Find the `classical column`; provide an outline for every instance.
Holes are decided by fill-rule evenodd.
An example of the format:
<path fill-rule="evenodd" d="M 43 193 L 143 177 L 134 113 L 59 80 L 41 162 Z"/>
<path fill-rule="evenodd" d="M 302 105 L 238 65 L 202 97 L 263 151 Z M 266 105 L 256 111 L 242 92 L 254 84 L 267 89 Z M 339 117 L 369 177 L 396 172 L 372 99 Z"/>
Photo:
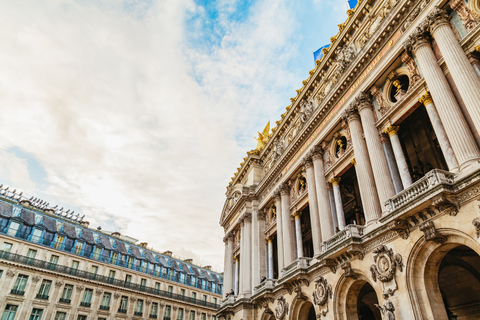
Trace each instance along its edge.
<path fill-rule="evenodd" d="M 307 157 L 304 161 L 304 165 L 306 172 L 307 185 L 309 204 L 309 210 L 311 225 L 312 239 L 314 252 L 314 256 L 321 255 L 321 244 L 322 240 L 321 225 L 326 222 L 321 222 L 318 210 L 317 199 L 317 194 L 315 180 L 315 176 L 313 163 L 311 157 Z"/>
<path fill-rule="evenodd" d="M 344 214 L 343 205 L 341 197 L 341 193 L 339 185 L 341 178 L 339 177 L 335 177 L 328 181 L 332 184 L 336 208 L 337 218 L 339 225 L 339 229 L 342 230 L 346 227 L 346 224 Z"/>
<path fill-rule="evenodd" d="M 251 245 L 252 234 L 251 213 L 246 212 L 243 218 L 244 228 L 243 232 L 245 237 L 243 244 L 244 244 L 244 256 L 241 256 L 242 261 L 243 261 L 241 270 L 242 276 L 241 275 L 242 283 L 242 295 L 250 295 L 252 292 L 251 274 L 251 270 L 252 244 Z"/>
<path fill-rule="evenodd" d="M 375 182 L 382 211 L 384 209 L 384 205 L 387 200 L 395 195 L 395 191 L 391 180 L 387 162 L 383 150 L 373 111 L 373 106 L 371 96 L 370 94 L 360 93 L 356 100 L 358 111 L 360 115 L 362 125 L 364 132 L 368 153 L 371 163 L 372 168 L 376 168 L 373 171 L 373 175 Z"/>
<path fill-rule="evenodd" d="M 401 144 L 398 134 L 399 128 L 398 126 L 390 126 L 384 131 L 389 135 L 395 158 L 396 163 L 400 174 L 401 181 L 404 187 L 404 188 L 408 188 L 413 182 L 410 173 L 404 153 Z"/>
<path fill-rule="evenodd" d="M 293 216 L 295 220 L 295 231 L 297 250 L 297 258 L 299 258 L 303 257 L 303 244 L 301 228 L 301 216 L 302 212 L 298 211 L 297 211 L 293 213 Z"/>
<path fill-rule="evenodd" d="M 381 216 L 381 209 L 376 186 L 374 181 L 372 169 L 365 142 L 363 138 L 363 132 L 360 120 L 356 107 L 356 102 L 354 101 L 347 109 L 344 116 L 348 122 L 350 129 L 353 148 L 357 165 L 357 174 L 363 209 L 365 213 L 367 224 L 374 222 Z"/>
<path fill-rule="evenodd" d="M 450 25 L 450 17 L 444 9 L 441 9 L 436 6 L 426 19 L 430 25 L 431 32 L 436 41 L 448 68 L 459 92 L 478 132 L 480 132 L 480 81 L 461 46 L 458 41 Z M 436 103 L 439 103 L 432 89 L 431 92 Z"/>
<path fill-rule="evenodd" d="M 334 232 L 338 232 L 336 231 L 339 230 L 338 221 L 336 211 L 335 201 L 333 192 L 333 188 L 331 184 L 328 182 L 326 182 L 326 185 L 328 192 L 330 207 L 330 209 L 332 220 Z"/>
<path fill-rule="evenodd" d="M 420 28 L 417 28 L 404 44 L 405 48 L 414 52 L 417 58 L 418 62 L 437 108 L 438 113 L 461 169 L 471 163 L 477 162 L 480 157 L 480 153 L 472 134 L 441 68 L 438 64 L 430 43 L 430 39 L 428 34 Z M 453 77 L 453 70 L 449 67 Z M 473 120 L 473 113 L 471 115 Z"/>
<path fill-rule="evenodd" d="M 274 269 L 273 250 L 273 245 L 272 240 L 273 240 L 272 236 L 270 236 L 266 238 L 267 242 L 267 251 L 268 263 L 268 267 L 267 278 L 269 279 L 273 279 L 274 275 Z"/>
<path fill-rule="evenodd" d="M 292 225 L 291 221 L 290 208 L 290 198 L 289 187 L 286 183 L 281 186 L 281 190 L 282 224 L 283 237 L 284 241 L 284 267 L 288 266 L 292 262 L 295 260 L 294 253 L 294 243 L 295 243 Z"/>
<path fill-rule="evenodd" d="M 445 159 L 448 167 L 450 171 L 454 171 L 458 170 L 458 163 L 455 155 L 451 146 L 444 127 L 441 121 L 429 92 L 426 92 L 419 100 L 425 107 L 430 120 L 434 131 Z"/>
<path fill-rule="evenodd" d="M 386 158 L 391 179 L 394 187 L 395 193 L 399 193 L 404 189 L 397 164 L 395 158 L 394 152 L 392 148 L 392 143 L 391 145 L 390 140 L 386 134 L 381 134 L 380 137 L 384 152 Z"/>
<path fill-rule="evenodd" d="M 229 233 L 224 237 L 225 247 L 225 255 L 224 268 L 223 295 L 225 298 L 225 295 L 233 289 L 233 236 Z"/>
<path fill-rule="evenodd" d="M 266 275 L 266 249 L 264 243 L 264 238 L 265 222 L 266 214 L 261 210 L 254 210 L 254 214 L 252 216 L 252 263 L 251 267 L 252 271 L 252 283 L 253 287 L 257 286 L 260 282 L 261 278 Z"/>
<path fill-rule="evenodd" d="M 244 256 L 246 255 L 245 248 L 245 242 L 244 221 L 242 217 L 240 224 L 240 256 L 238 268 L 238 275 L 237 279 L 238 283 L 238 293 L 236 294 L 241 294 L 243 291 L 243 285 L 244 271 L 243 273 L 244 265 Z"/>
<path fill-rule="evenodd" d="M 332 220 L 332 215 L 330 206 L 330 202 L 325 176 L 325 169 L 323 157 L 324 153 L 322 147 L 316 146 L 312 157 L 314 170 L 316 191 L 319 215 L 320 215 L 320 221 L 319 221 L 321 229 L 321 240 L 326 240 L 334 235 L 334 224 Z M 315 253 L 316 256 L 316 250 Z"/>
<path fill-rule="evenodd" d="M 277 236 L 277 247 L 278 267 L 279 271 L 283 269 L 285 265 L 284 262 L 284 245 L 283 228 L 282 209 L 280 192 L 278 189 L 275 193 L 276 212 L 276 216 L 277 224 L 276 222 Z"/>
<path fill-rule="evenodd" d="M 238 295 L 239 293 L 239 261 L 238 257 L 235 257 L 234 266 L 234 291 L 235 295 Z"/>

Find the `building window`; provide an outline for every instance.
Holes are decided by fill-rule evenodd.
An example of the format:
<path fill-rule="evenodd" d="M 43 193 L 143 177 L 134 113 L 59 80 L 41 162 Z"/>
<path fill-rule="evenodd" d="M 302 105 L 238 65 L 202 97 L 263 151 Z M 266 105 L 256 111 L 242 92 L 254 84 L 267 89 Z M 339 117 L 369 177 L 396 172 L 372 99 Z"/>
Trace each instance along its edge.
<path fill-rule="evenodd" d="M 43 309 L 39 309 L 33 308 L 32 312 L 30 316 L 29 320 L 41 320 L 41 319 L 43 313 Z"/>
<path fill-rule="evenodd" d="M 50 259 L 50 264 L 53 268 L 54 267 L 57 265 L 59 258 L 60 257 L 56 255 L 52 255 Z"/>
<path fill-rule="evenodd" d="M 137 315 L 141 316 L 143 312 L 143 300 L 138 299 L 136 304 L 136 308 L 135 309 L 134 314 Z"/>
<path fill-rule="evenodd" d="M 82 244 L 81 242 L 77 242 L 75 245 L 74 252 L 75 254 L 80 255 L 82 250 Z"/>
<path fill-rule="evenodd" d="M 185 289 L 181 289 L 181 296 L 184 297 L 185 295 Z"/>
<path fill-rule="evenodd" d="M 128 287 L 130 286 L 132 280 L 132 276 L 130 275 L 126 275 L 125 280 L 125 286 Z"/>
<path fill-rule="evenodd" d="M 202 320 L 206 320 L 206 314 L 204 313 L 202 313 Z"/>
<path fill-rule="evenodd" d="M 82 301 L 81 300 L 81 305 L 83 306 L 90 307 L 91 303 L 91 301 L 93 293 L 93 289 L 87 289 L 89 288 L 85 289 Z"/>
<path fill-rule="evenodd" d="M 4 242 L 2 246 L 2 251 L 8 253 L 11 251 L 13 245 L 10 243 Z"/>
<path fill-rule="evenodd" d="M 171 293 L 169 294 L 173 293 L 173 286 L 168 286 L 168 293 Z"/>
<path fill-rule="evenodd" d="M 191 311 L 190 314 L 190 320 L 195 320 L 195 311 Z"/>
<path fill-rule="evenodd" d="M 142 290 L 143 290 L 145 289 L 147 280 L 143 278 L 142 277 L 140 285 Z"/>
<path fill-rule="evenodd" d="M 159 282 L 155 282 L 155 291 L 158 295 L 158 293 L 160 290 L 160 283 Z"/>
<path fill-rule="evenodd" d="M 92 265 L 91 268 L 90 272 L 92 277 L 90 278 L 95 279 L 98 272 L 98 266 Z"/>
<path fill-rule="evenodd" d="M 67 283 L 64 287 L 64 289 L 62 295 L 60 299 L 60 302 L 66 303 L 70 303 L 71 301 L 71 297 L 73 290 L 73 285 L 69 285 Z"/>
<path fill-rule="evenodd" d="M 216 304 L 217 304 L 217 298 L 214 297 L 213 299 L 213 303 Z"/>
<path fill-rule="evenodd" d="M 77 270 L 78 270 L 79 266 L 79 261 L 73 260 L 72 263 L 72 269 Z"/>
<path fill-rule="evenodd" d="M 165 309 L 164 317 L 166 318 L 170 318 L 171 312 L 171 306 L 167 305 Z"/>
<path fill-rule="evenodd" d="M 184 310 L 183 308 L 180 308 L 178 309 L 177 320 L 183 320 Z"/>
<path fill-rule="evenodd" d="M 53 240 L 55 235 L 51 232 L 45 231 L 44 235 L 43 236 L 43 245 L 50 246 Z"/>
<path fill-rule="evenodd" d="M 150 316 L 150 317 L 155 318 L 157 318 L 158 314 L 158 303 L 154 302 L 153 302 L 151 307 Z"/>
<path fill-rule="evenodd" d="M 113 264 L 117 264 L 118 260 L 118 254 L 117 252 L 113 252 L 111 258 L 111 263 Z"/>
<path fill-rule="evenodd" d="M 207 302 L 207 295 L 203 295 L 203 301 L 206 302 Z"/>
<path fill-rule="evenodd" d="M 109 271 L 108 279 L 108 283 L 113 283 L 114 281 L 116 272 L 112 270 Z"/>
<path fill-rule="evenodd" d="M 26 261 L 28 264 L 32 264 L 36 256 L 37 252 L 37 250 L 29 249 L 27 253 L 27 257 Z"/>
<path fill-rule="evenodd" d="M 54 320 L 65 320 L 66 318 L 66 313 L 64 312 L 57 311 L 56 315 L 55 316 Z"/>
<path fill-rule="evenodd" d="M 194 292 L 192 292 L 192 299 L 195 300 L 196 300 L 196 293 Z"/>
<path fill-rule="evenodd" d="M 23 295 L 25 291 L 24 291 L 28 280 L 28 276 L 20 274 L 19 274 L 17 278 L 13 288 L 11 291 L 12 294 L 21 295 Z"/>
<path fill-rule="evenodd" d="M 127 265 L 126 267 L 131 269 L 133 265 L 133 259 L 132 257 L 128 257 L 127 261 Z"/>
<path fill-rule="evenodd" d="M 66 239 L 65 237 L 64 250 L 64 251 L 71 252 L 74 244 L 74 240 L 67 237 Z"/>
<path fill-rule="evenodd" d="M 95 247 L 94 251 L 93 256 L 92 258 L 96 260 L 100 260 L 99 259 L 101 255 L 101 248 Z"/>
<path fill-rule="evenodd" d="M 54 246 L 52 246 L 56 249 L 61 249 L 64 239 L 64 237 L 62 236 L 57 235 L 57 237 L 54 243 Z"/>
<path fill-rule="evenodd" d="M 20 224 L 16 222 L 11 222 L 7 232 L 7 235 L 14 237 L 16 235 L 19 228 Z"/>
<path fill-rule="evenodd" d="M 100 309 L 107 310 L 109 310 L 111 298 L 111 293 L 104 293 L 100 307 Z"/>
<path fill-rule="evenodd" d="M 85 315 L 78 315 L 78 316 L 77 320 L 87 320 L 87 316 Z"/>
<path fill-rule="evenodd" d="M 43 280 L 40 287 L 39 291 L 36 298 L 48 300 L 48 297 L 52 282 L 53 281 L 47 280 Z"/>
<path fill-rule="evenodd" d="M 42 232 L 44 232 L 40 229 L 34 229 L 31 239 L 32 242 L 36 243 L 40 243 L 41 238 L 42 236 Z"/>
<path fill-rule="evenodd" d="M 123 296 L 121 298 L 120 306 L 118 311 L 124 313 L 126 313 L 127 310 L 128 298 L 129 297 Z"/>
<path fill-rule="evenodd" d="M 3 313 L 1 320 L 13 320 L 15 317 L 17 310 L 18 306 L 14 305 L 7 304 Z"/>

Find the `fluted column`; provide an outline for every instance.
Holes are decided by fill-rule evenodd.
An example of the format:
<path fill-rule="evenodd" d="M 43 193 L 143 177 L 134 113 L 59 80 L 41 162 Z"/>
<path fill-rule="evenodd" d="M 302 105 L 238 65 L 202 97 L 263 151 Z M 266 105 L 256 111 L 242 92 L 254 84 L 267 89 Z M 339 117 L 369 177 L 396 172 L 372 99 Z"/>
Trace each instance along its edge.
<path fill-rule="evenodd" d="M 315 178 L 315 189 L 317 197 L 318 208 L 320 220 L 321 234 L 321 240 L 325 241 L 334 235 L 334 224 L 332 219 L 332 215 L 330 205 L 330 201 L 327 188 L 325 176 L 325 169 L 323 157 L 323 149 L 318 146 L 314 148 L 314 152 L 312 157 L 313 161 L 314 172 Z M 316 256 L 316 250 L 314 251 Z"/>
<path fill-rule="evenodd" d="M 290 196 L 289 192 L 290 188 L 287 184 L 283 184 L 281 190 L 281 196 L 282 218 L 282 227 L 283 235 L 284 243 L 283 241 L 284 249 L 284 267 L 288 266 L 292 262 L 295 260 L 294 253 L 294 243 L 295 243 L 293 230 L 291 221 L 290 208 Z"/>
<path fill-rule="evenodd" d="M 252 293 L 251 270 L 252 246 L 251 242 L 252 232 L 251 213 L 246 212 L 244 215 L 243 220 L 244 226 L 243 230 L 244 234 L 244 256 L 241 257 L 243 262 L 241 271 L 242 275 L 241 279 L 242 283 L 242 295 L 249 295 Z"/>
<path fill-rule="evenodd" d="M 346 227 L 345 217 L 344 214 L 343 205 L 341 197 L 341 193 L 339 184 L 341 179 L 340 177 L 335 177 L 328 181 L 332 184 L 333 188 L 334 197 L 338 223 L 339 223 L 339 229 L 342 230 Z"/>
<path fill-rule="evenodd" d="M 252 283 L 253 287 L 257 286 L 260 282 L 261 278 L 266 275 L 266 249 L 264 243 L 264 236 L 266 213 L 262 210 L 254 210 L 254 214 L 252 216 L 252 232 L 253 230 L 252 239 Z"/>
<path fill-rule="evenodd" d="M 295 220 L 295 231 L 297 250 L 297 258 L 299 258 L 303 257 L 303 244 L 301 228 L 301 216 L 302 212 L 298 211 L 297 211 L 293 213 L 293 216 Z"/>
<path fill-rule="evenodd" d="M 336 211 L 335 201 L 333 192 L 333 188 L 331 184 L 328 182 L 327 181 L 326 185 L 328 192 L 330 206 L 330 210 L 332 219 L 334 233 L 336 233 L 339 229 L 337 216 Z"/>
<path fill-rule="evenodd" d="M 274 268 L 273 249 L 273 245 L 272 240 L 274 239 L 270 236 L 266 238 L 267 242 L 267 259 L 268 263 L 267 276 L 268 279 L 273 279 L 274 275 Z"/>
<path fill-rule="evenodd" d="M 447 136 L 445 129 L 441 121 L 429 92 L 426 92 L 419 100 L 425 107 L 441 149 L 448 167 L 450 171 L 454 171 L 458 170 L 458 163 L 452 147 Z"/>
<path fill-rule="evenodd" d="M 234 291 L 235 295 L 238 295 L 239 293 L 239 261 L 238 257 L 235 257 L 234 266 Z"/>
<path fill-rule="evenodd" d="M 460 94 L 478 132 L 480 132 L 480 80 L 476 75 L 474 70 L 461 46 L 456 37 L 450 25 L 450 17 L 445 10 L 435 7 L 426 20 L 430 23 L 430 30 L 438 45 L 447 66 L 457 87 Z M 435 102 L 437 100 L 434 95 Z"/>
<path fill-rule="evenodd" d="M 321 228 L 321 224 L 326 222 L 321 222 L 320 219 L 317 202 L 317 194 L 315 180 L 314 166 L 311 157 L 307 157 L 304 161 L 305 170 L 306 170 L 307 185 L 309 204 L 309 209 L 311 225 L 312 239 L 314 252 L 314 256 L 320 255 L 321 253 L 322 232 Z"/>
<path fill-rule="evenodd" d="M 367 224 L 374 222 L 381 216 L 381 209 L 376 186 L 373 176 L 372 168 L 368 154 L 366 144 L 363 138 L 363 133 L 362 126 L 360 122 L 360 118 L 357 112 L 356 105 L 356 101 L 347 108 L 344 117 L 348 122 L 350 130 L 353 148 L 357 165 L 357 174 L 363 209 L 364 209 Z"/>
<path fill-rule="evenodd" d="M 407 163 L 401 144 L 398 134 L 399 128 L 398 126 L 390 126 L 384 131 L 389 135 L 391 143 L 395 157 L 395 159 L 403 186 L 407 188 L 413 183 Z"/>
<path fill-rule="evenodd" d="M 430 43 L 429 35 L 420 28 L 417 29 L 404 44 L 405 48 L 414 52 L 417 58 L 418 62 L 437 108 L 438 113 L 461 169 L 466 166 L 479 160 L 480 156 L 480 152 L 466 121 L 442 70 L 438 64 Z M 454 71 L 449 68 L 450 72 Z"/>
<path fill-rule="evenodd" d="M 244 223 L 243 218 L 240 223 L 240 258 L 238 262 L 238 273 L 237 277 L 238 285 L 238 293 L 236 294 L 241 294 L 243 291 L 243 281 L 244 275 L 243 271 L 244 267 L 244 256 L 246 255 L 245 248 L 245 240 Z"/>
<path fill-rule="evenodd" d="M 381 210 L 383 211 L 385 202 L 396 194 L 391 180 L 387 162 L 380 139 L 379 133 L 376 126 L 374 117 L 372 100 L 370 94 L 361 93 L 357 98 L 358 103 L 357 106 L 364 132 L 368 153 L 371 163 L 372 168 L 376 168 L 373 171 L 373 176 L 375 181 L 379 199 L 380 200 Z"/>
<path fill-rule="evenodd" d="M 283 228 L 282 209 L 280 192 L 279 190 L 275 192 L 276 213 L 276 217 L 277 223 L 276 222 L 277 234 L 277 247 L 278 265 L 279 271 L 283 269 L 285 265 L 284 260 L 284 245 Z"/>
<path fill-rule="evenodd" d="M 380 134 L 380 138 L 384 152 L 386 158 L 391 179 L 394 187 L 395 193 L 399 193 L 404 189 L 397 164 L 395 158 L 394 152 L 390 140 L 386 134 Z"/>
<path fill-rule="evenodd" d="M 233 237 L 231 234 L 227 234 L 224 239 L 225 245 L 224 277 L 223 286 L 223 295 L 225 298 L 225 295 L 233 289 Z"/>

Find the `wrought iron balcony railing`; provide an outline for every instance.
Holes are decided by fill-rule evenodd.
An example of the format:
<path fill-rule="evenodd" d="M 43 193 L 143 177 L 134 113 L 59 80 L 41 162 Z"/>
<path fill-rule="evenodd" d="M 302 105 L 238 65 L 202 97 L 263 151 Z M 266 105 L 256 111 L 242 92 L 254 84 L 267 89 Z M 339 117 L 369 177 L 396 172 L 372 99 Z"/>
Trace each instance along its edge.
<path fill-rule="evenodd" d="M 24 290 L 20 290 L 12 289 L 11 292 L 11 294 L 23 296 L 25 292 Z"/>

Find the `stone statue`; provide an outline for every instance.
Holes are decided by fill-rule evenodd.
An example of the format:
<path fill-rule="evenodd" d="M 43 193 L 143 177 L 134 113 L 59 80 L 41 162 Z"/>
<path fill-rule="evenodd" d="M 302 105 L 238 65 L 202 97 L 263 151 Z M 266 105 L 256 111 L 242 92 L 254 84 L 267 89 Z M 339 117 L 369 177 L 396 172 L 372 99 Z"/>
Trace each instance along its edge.
<path fill-rule="evenodd" d="M 395 309 L 390 299 L 388 299 L 388 295 L 385 295 L 384 293 L 384 299 L 387 299 L 383 302 L 383 306 L 376 304 L 375 305 L 380 311 L 382 314 L 383 320 L 395 320 L 395 316 L 394 313 Z"/>

